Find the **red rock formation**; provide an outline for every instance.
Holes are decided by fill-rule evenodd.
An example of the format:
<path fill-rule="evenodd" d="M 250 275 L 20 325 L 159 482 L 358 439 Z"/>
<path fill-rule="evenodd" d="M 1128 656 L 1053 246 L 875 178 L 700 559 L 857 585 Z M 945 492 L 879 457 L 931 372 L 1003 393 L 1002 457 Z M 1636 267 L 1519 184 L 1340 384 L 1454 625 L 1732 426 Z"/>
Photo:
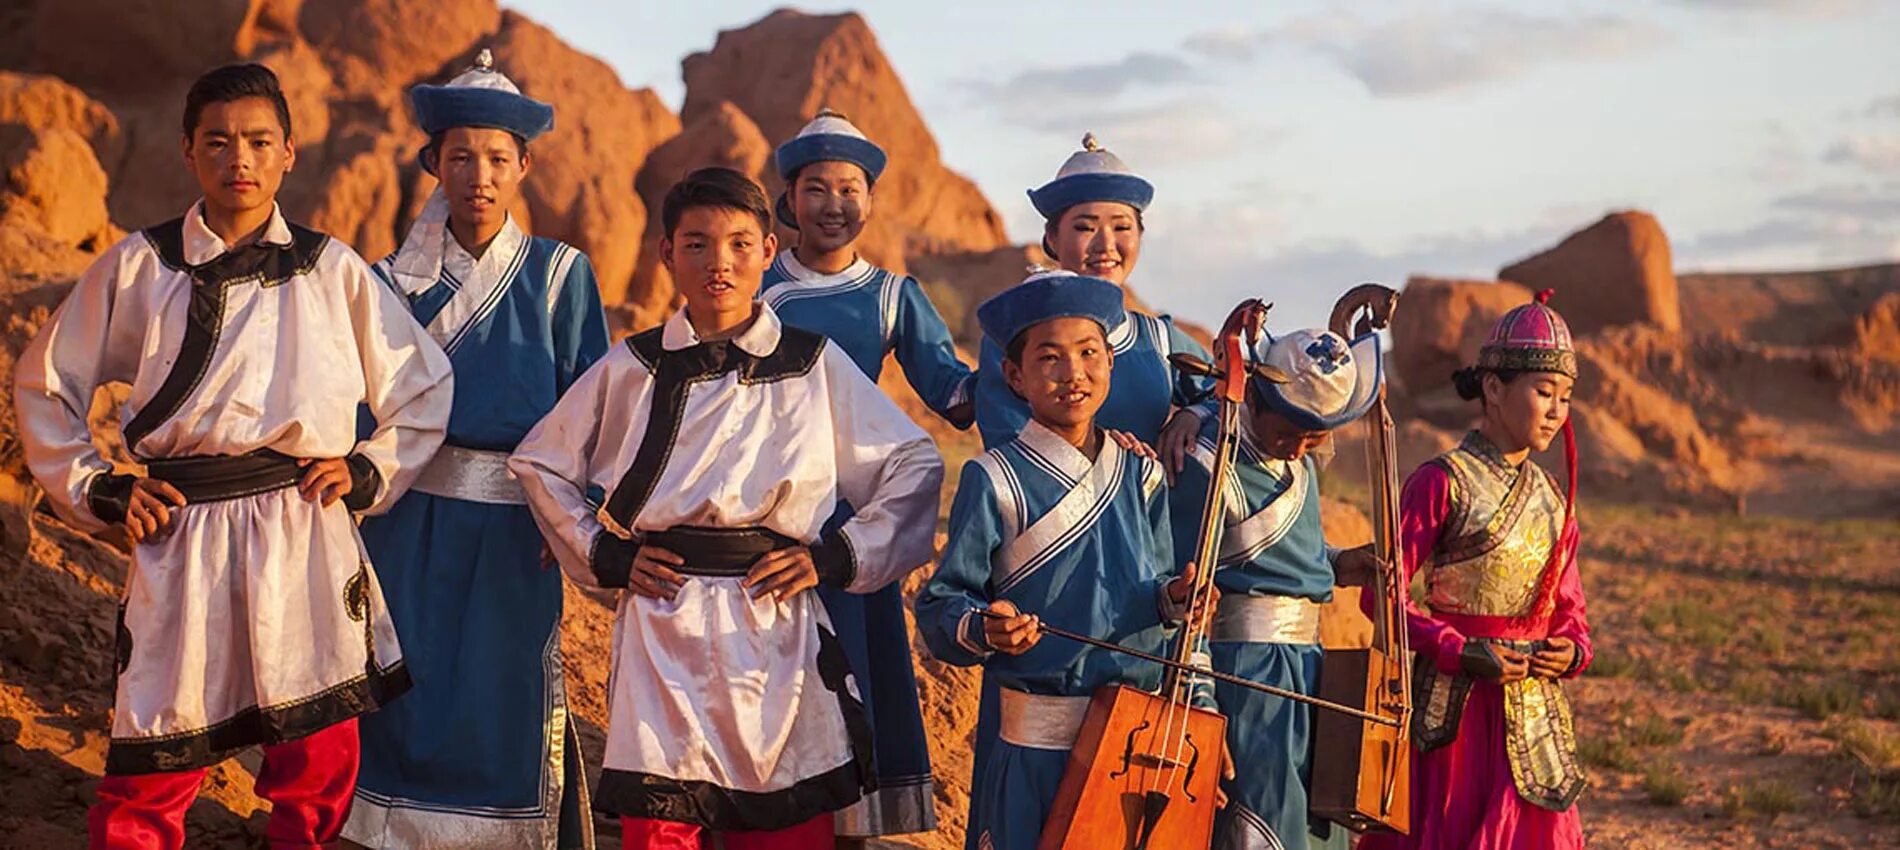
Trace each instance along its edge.
<path fill-rule="evenodd" d="M 83 87 L 149 93 L 177 76 L 188 78 L 208 68 L 233 60 L 249 50 L 248 35 L 261 0 L 197 0 L 186 14 L 175 4 L 138 0 L 44 0 L 38 3 L 33 21 L 33 65 Z"/>
<path fill-rule="evenodd" d="M 302 3 L 296 19 L 302 36 L 332 64 L 362 63 L 377 78 L 397 83 L 428 76 L 465 51 L 467 46 L 495 31 L 503 24 L 496 0 L 449 0 L 445 2 L 414 3 L 407 0 L 321 0 Z"/>
<path fill-rule="evenodd" d="M 85 137 L 59 126 L 38 131 L 19 124 L 0 125 L 0 175 L 4 175 L 4 185 L 0 185 L 0 227 L 33 229 L 57 241 L 92 253 L 102 249 L 116 237 L 106 214 L 106 177 Z"/>
<path fill-rule="evenodd" d="M 1556 289 L 1551 305 L 1565 316 L 1575 334 L 1584 335 L 1605 327 L 1633 323 L 1648 323 L 1674 333 L 1682 328 L 1677 285 L 1667 238 L 1655 217 L 1640 211 L 1617 212 L 1572 235 L 1553 248 L 1503 268 L 1499 279 L 1521 283 L 1535 290 Z"/>
<path fill-rule="evenodd" d="M 0 71 L 0 124 L 19 124 L 35 130 L 62 128 L 76 132 L 90 143 L 98 157 L 103 161 L 112 159 L 121 146 L 119 122 L 107 108 L 77 88 L 56 77 Z"/>
<path fill-rule="evenodd" d="M 838 110 L 893 156 L 876 188 L 875 207 L 860 248 L 867 259 L 895 270 L 905 270 L 907 258 L 921 254 L 984 251 L 1006 245 L 1000 219 L 972 182 L 944 167 L 935 141 L 865 20 L 855 13 L 820 16 L 782 9 L 747 27 L 721 32 L 712 51 L 687 56 L 682 65 L 688 94 L 681 115 L 688 123 L 730 101 L 746 113 L 773 146 L 793 136 L 822 106 Z M 775 196 L 779 188 L 776 172 L 768 175 L 767 188 Z"/>
<path fill-rule="evenodd" d="M 1475 363 L 1478 349 L 1495 320 L 1509 310 L 1531 300 L 1532 292 L 1513 283 L 1414 277 L 1407 281 L 1393 318 L 1391 363 L 1400 383 L 1414 396 L 1422 396 L 1449 386 L 1449 378 L 1455 370 Z"/>

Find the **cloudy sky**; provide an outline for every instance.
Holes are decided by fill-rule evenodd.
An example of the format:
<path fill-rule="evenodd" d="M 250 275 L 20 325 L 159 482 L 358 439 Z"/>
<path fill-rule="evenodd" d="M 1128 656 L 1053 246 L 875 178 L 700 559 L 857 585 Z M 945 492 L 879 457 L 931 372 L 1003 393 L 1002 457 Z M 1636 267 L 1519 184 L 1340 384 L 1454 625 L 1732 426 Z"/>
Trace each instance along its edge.
<path fill-rule="evenodd" d="M 939 141 L 947 162 L 979 183 L 1019 241 L 1036 239 L 1041 224 L 1022 191 L 1049 178 L 1089 130 L 1159 187 L 1135 287 L 1159 304 L 1203 322 L 1215 322 L 1239 297 L 1260 294 L 1279 302 L 1282 317 L 1315 323 L 1336 293 L 1363 279 L 1397 283 L 1412 273 L 1484 277 L 1616 208 L 1654 211 L 1669 233 L 1681 269 L 1808 268 L 1900 259 L 1900 3 L 1877 0 L 1667 0 L 1663 2 L 1235 2 L 1112 0 L 1062 4 L 991 0 L 933 3 L 864 1 L 846 6 L 806 6 L 812 13 L 857 9 L 866 16 Z M 744 26 L 774 4 L 742 2 L 603 4 L 587 0 L 511 0 L 510 4 L 611 63 L 629 86 L 652 86 L 676 109 L 683 97 L 678 59 L 710 46 L 718 29 Z"/>

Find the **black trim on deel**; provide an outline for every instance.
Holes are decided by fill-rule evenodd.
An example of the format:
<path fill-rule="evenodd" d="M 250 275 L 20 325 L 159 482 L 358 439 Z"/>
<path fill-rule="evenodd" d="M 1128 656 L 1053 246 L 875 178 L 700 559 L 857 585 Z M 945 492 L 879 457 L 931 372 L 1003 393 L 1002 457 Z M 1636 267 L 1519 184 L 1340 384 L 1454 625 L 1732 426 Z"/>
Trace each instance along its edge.
<path fill-rule="evenodd" d="M 100 520 L 109 525 L 123 523 L 129 511 L 129 502 L 137 478 L 131 475 L 109 472 L 102 472 L 95 475 L 88 483 L 86 496 L 88 509 Z"/>
<path fill-rule="evenodd" d="M 783 327 L 777 348 L 765 357 L 755 357 L 727 340 L 706 342 L 670 352 L 663 348 L 664 326 L 631 336 L 626 342 L 630 349 L 654 375 L 654 393 L 645 430 L 637 454 L 606 502 L 606 511 L 622 528 L 629 528 L 657 484 L 681 427 L 687 395 L 691 385 L 737 371 L 741 383 L 762 384 L 804 375 L 816 364 L 825 344 L 824 337 L 789 327 Z"/>
<path fill-rule="evenodd" d="M 721 831 L 769 831 L 797 826 L 824 814 L 844 809 L 862 797 L 860 770 L 855 760 L 774 792 L 750 792 L 726 788 L 706 781 L 680 780 L 648 773 L 603 769 L 593 802 L 596 811 L 617 817 L 632 817 L 681 822 Z"/>
<path fill-rule="evenodd" d="M 342 499 L 343 504 L 351 511 L 358 512 L 365 510 L 373 505 L 382 488 L 382 477 L 379 471 L 367 457 L 359 453 L 353 453 L 344 459 L 350 475 L 351 489 Z"/>
<path fill-rule="evenodd" d="M 183 217 L 143 230 L 143 235 L 165 265 L 192 277 L 185 332 L 179 351 L 158 390 L 121 429 L 127 450 L 136 455 L 138 443 L 160 424 L 176 414 L 181 405 L 203 379 L 220 336 L 227 289 L 232 285 L 254 280 L 267 289 L 313 269 L 329 239 L 327 235 L 291 224 L 292 245 L 250 244 L 225 253 L 203 265 L 188 265 L 183 254 Z"/>
<path fill-rule="evenodd" d="M 859 571 L 855 551 L 848 537 L 838 528 L 822 534 L 818 542 L 809 548 L 820 583 L 841 588 L 849 586 Z"/>
<path fill-rule="evenodd" d="M 133 775 L 206 768 L 249 746 L 274 744 L 303 737 L 380 707 L 410 689 L 412 682 L 406 667 L 400 661 L 390 667 L 376 670 L 280 708 L 248 708 L 228 719 L 201 730 L 150 739 L 115 739 L 109 743 L 105 772 L 109 775 Z"/>
<path fill-rule="evenodd" d="M 633 562 L 641 544 L 623 539 L 604 529 L 596 535 L 589 554 L 590 565 L 598 585 L 606 589 L 619 589 L 629 587 Z"/>

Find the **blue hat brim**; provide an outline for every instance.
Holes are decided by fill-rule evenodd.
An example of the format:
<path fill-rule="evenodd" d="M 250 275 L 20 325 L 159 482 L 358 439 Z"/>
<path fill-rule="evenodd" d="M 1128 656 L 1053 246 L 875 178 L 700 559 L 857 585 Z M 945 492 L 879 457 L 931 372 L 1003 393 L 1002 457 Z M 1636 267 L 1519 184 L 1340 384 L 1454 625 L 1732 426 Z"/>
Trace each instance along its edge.
<path fill-rule="evenodd" d="M 789 183 L 795 174 L 806 165 L 822 161 L 839 161 L 858 165 L 866 174 L 869 183 L 876 183 L 887 165 L 887 155 L 879 146 L 865 139 L 854 136 L 827 133 L 799 136 L 779 146 L 774 155 L 776 166 L 782 179 Z"/>
<path fill-rule="evenodd" d="M 1063 274 L 1028 280 L 986 300 L 977 307 L 977 317 L 984 334 L 1000 348 L 1005 348 L 1021 334 L 1034 325 L 1060 318 L 1084 318 L 1096 321 L 1105 331 L 1120 326 L 1126 319 L 1123 289 L 1112 282 L 1091 276 Z"/>
<path fill-rule="evenodd" d="M 473 127 L 505 130 L 525 140 L 531 140 L 553 129 L 554 115 L 552 106 L 524 96 L 497 89 L 419 85 L 411 89 L 410 98 L 417 124 L 426 133 L 432 136 L 456 127 Z"/>
<path fill-rule="evenodd" d="M 1250 379 L 1269 408 L 1301 429 L 1312 431 L 1331 431 L 1357 420 L 1365 415 L 1379 395 L 1383 380 L 1383 351 L 1377 332 L 1362 336 L 1351 343 L 1352 361 L 1358 373 L 1352 396 L 1344 407 L 1328 416 L 1305 408 L 1287 398 L 1278 385 L 1258 378 Z"/>
<path fill-rule="evenodd" d="M 1089 173 L 1075 174 L 1052 181 L 1039 188 L 1028 190 L 1028 196 L 1038 212 L 1047 220 L 1055 220 L 1067 209 L 1081 203 L 1102 201 L 1124 203 L 1139 211 L 1145 210 L 1153 198 L 1154 186 L 1146 180 L 1132 174 Z"/>

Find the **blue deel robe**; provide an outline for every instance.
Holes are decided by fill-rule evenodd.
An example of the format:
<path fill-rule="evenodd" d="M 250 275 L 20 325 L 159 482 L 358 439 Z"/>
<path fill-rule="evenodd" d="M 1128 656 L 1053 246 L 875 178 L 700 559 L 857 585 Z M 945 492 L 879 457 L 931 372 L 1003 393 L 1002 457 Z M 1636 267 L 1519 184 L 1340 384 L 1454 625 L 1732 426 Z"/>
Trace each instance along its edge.
<path fill-rule="evenodd" d="M 1311 454 L 1296 463 L 1268 457 L 1243 433 L 1234 461 L 1215 582 L 1225 597 L 1249 595 L 1298 597 L 1322 603 L 1332 598 L 1335 577 L 1322 531 L 1317 467 Z M 1218 681 L 1214 688 L 1221 711 L 1228 716 L 1228 742 L 1237 777 L 1224 783 L 1230 802 L 1218 822 L 1214 847 L 1223 850 L 1271 848 L 1347 847 L 1347 831 L 1323 822 L 1308 823 L 1307 784 L 1310 780 L 1314 707 Z M 1222 641 L 1217 636 L 1210 646 L 1215 670 L 1298 693 L 1317 694 L 1322 652 L 1319 644 Z M 1192 456 L 1170 493 L 1177 563 L 1193 559 L 1213 463 L 1218 422 L 1209 417 Z"/>
<path fill-rule="evenodd" d="M 959 429 L 969 427 L 972 371 L 957 357 L 950 331 L 915 279 L 898 275 L 859 259 L 840 272 L 828 274 L 809 270 L 788 250 L 780 252 L 764 277 L 761 296 L 788 325 L 823 335 L 837 345 L 874 382 L 879 379 L 887 354 L 894 354 L 908 383 L 928 407 Z M 838 835 L 863 837 L 935 830 L 934 785 L 899 582 L 872 594 L 857 595 L 829 586 L 818 588 L 857 677 L 873 732 L 877 786 L 864 800 L 840 813 L 836 826 Z M 851 517 L 850 506 L 841 503 L 832 527 Z"/>
<path fill-rule="evenodd" d="M 558 831 L 560 848 L 583 846 L 590 835 L 579 753 L 568 718 L 558 631 L 563 605 L 561 572 L 543 562 L 543 539 L 525 504 L 495 504 L 443 497 L 411 490 L 387 514 L 366 519 L 359 530 L 378 572 L 415 685 L 410 694 L 361 720 L 362 757 L 355 815 L 381 827 L 387 815 L 389 842 L 404 828 L 459 846 L 525 846 Z M 406 296 L 415 318 L 443 343 L 457 374 L 457 385 L 445 445 L 509 453 L 574 380 L 607 351 L 609 337 L 595 276 L 586 255 L 558 241 L 524 235 L 511 220 L 475 267 L 474 280 L 460 280 L 446 265 L 437 284 Z M 390 283 L 391 257 L 371 268 Z"/>
<path fill-rule="evenodd" d="M 1030 423 L 1016 440 L 965 464 L 950 518 L 950 537 L 936 572 L 916 599 L 917 626 L 932 654 L 951 665 L 984 667 L 986 682 L 1034 694 L 1087 697 L 1104 685 L 1120 683 L 1151 690 L 1159 686 L 1163 671 L 1153 663 L 1046 635 L 1032 650 L 1016 657 L 990 652 L 977 610 L 1004 599 L 1051 625 L 1154 653 L 1167 654 L 1172 634 L 1162 589 L 1174 575 L 1164 478 L 1158 463 L 1124 451 L 1108 439 L 1094 462 L 1040 424 Z M 1065 768 L 1069 751 L 1026 747 L 998 740 L 972 791 L 966 848 L 1034 850 Z M 1076 490 L 1079 510 L 1051 513 L 1058 503 Z"/>

